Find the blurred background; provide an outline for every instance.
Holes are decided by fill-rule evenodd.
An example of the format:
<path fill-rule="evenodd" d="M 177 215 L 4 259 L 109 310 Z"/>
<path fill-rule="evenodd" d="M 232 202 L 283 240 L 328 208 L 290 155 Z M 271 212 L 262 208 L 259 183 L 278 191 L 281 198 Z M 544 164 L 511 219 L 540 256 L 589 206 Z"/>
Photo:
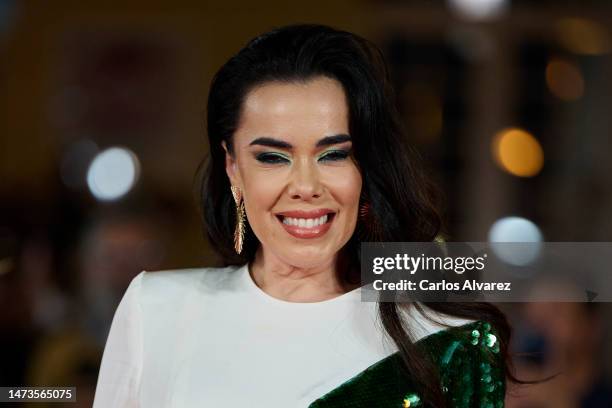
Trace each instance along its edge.
<path fill-rule="evenodd" d="M 204 111 L 210 78 L 223 62 L 257 34 L 288 23 L 317 22 L 356 32 L 378 44 L 388 59 L 400 109 L 411 142 L 420 151 L 445 195 L 444 213 L 450 238 L 457 241 L 612 241 L 612 3 L 605 0 L 353 0 L 293 2 L 275 1 L 133 1 L 0 0 L 0 386 L 78 386 L 78 403 L 66 406 L 91 406 L 101 354 L 115 308 L 131 279 L 140 271 L 216 265 L 218 261 L 203 236 L 199 214 L 197 169 L 207 152 Z M 596 303 L 503 304 L 515 328 L 514 347 L 518 377 L 530 379 L 561 372 L 554 380 L 534 386 L 511 387 L 507 407 L 612 407 L 611 305 Z"/>

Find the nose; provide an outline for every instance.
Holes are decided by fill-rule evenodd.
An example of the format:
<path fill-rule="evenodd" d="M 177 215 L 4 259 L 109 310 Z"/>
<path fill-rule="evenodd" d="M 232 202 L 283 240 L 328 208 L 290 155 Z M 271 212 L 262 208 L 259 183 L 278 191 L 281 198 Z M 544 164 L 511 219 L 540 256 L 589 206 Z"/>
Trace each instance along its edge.
<path fill-rule="evenodd" d="M 308 201 L 321 197 L 323 191 L 323 187 L 318 172 L 315 166 L 305 161 L 299 161 L 294 164 L 292 169 L 288 186 L 288 193 L 291 198 L 292 199 Z"/>

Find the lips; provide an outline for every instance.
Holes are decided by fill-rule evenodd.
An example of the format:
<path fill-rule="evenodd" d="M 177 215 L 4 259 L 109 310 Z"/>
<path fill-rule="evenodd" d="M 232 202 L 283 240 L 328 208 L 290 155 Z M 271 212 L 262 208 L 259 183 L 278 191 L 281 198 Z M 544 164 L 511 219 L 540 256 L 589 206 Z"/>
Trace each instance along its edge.
<path fill-rule="evenodd" d="M 277 218 L 285 230 L 294 237 L 307 239 L 320 237 L 328 231 L 336 213 L 330 209 L 317 209 L 315 210 L 297 210 L 281 212 L 276 214 Z"/>

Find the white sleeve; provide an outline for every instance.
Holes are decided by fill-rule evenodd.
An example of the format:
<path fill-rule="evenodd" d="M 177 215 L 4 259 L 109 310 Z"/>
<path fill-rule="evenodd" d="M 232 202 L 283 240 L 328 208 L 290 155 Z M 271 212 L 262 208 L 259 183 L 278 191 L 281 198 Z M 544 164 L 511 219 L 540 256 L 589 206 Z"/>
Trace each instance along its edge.
<path fill-rule="evenodd" d="M 104 351 L 97 383 L 93 408 L 135 408 L 140 407 L 139 398 L 139 391 L 142 366 L 142 312 L 140 302 L 140 294 L 144 272 L 142 272 L 132 280 L 115 313 Z"/>

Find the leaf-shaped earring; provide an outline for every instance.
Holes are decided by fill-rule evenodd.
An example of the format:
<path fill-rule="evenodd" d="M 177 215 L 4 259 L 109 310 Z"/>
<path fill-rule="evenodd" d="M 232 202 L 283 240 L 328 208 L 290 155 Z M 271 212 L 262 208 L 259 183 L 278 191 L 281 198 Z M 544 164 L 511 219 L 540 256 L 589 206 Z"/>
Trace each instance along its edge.
<path fill-rule="evenodd" d="M 236 206 L 236 225 L 234 233 L 234 247 L 237 254 L 240 254 L 242 251 L 244 239 L 245 231 L 245 210 L 242 195 L 240 188 L 235 186 L 231 186 L 231 190 Z"/>

